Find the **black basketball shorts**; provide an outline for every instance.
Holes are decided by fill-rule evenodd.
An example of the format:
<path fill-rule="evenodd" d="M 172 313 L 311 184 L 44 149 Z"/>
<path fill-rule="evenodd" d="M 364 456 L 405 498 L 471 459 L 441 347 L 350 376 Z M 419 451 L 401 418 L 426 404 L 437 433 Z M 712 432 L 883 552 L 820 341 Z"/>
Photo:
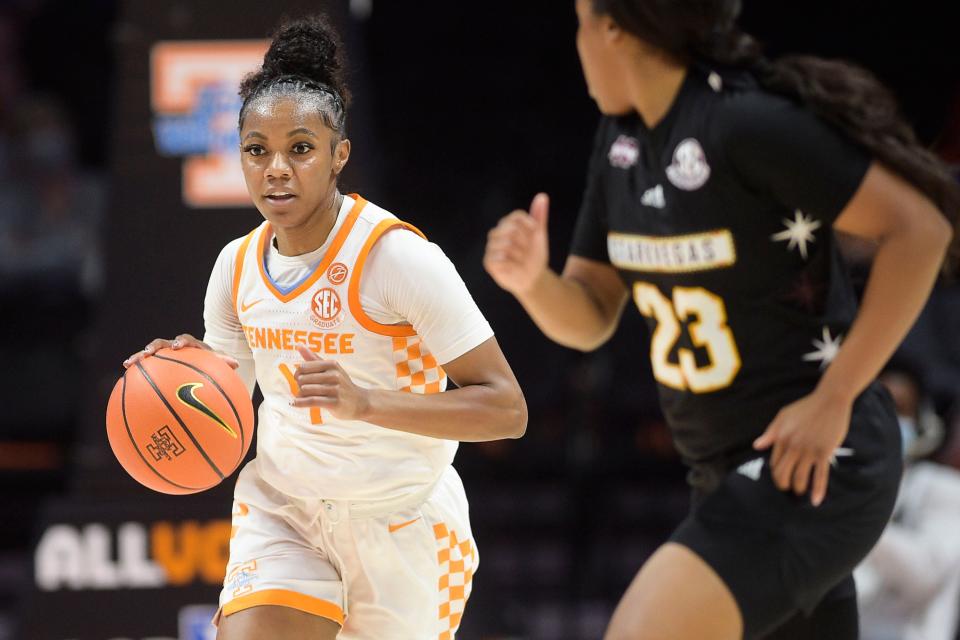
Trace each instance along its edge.
<path fill-rule="evenodd" d="M 690 473 L 695 495 L 691 511 L 670 539 L 693 550 L 717 572 L 735 597 L 744 621 L 744 639 L 762 639 L 797 613 L 809 615 L 833 589 L 849 581 L 850 574 L 878 540 L 892 513 L 902 470 L 900 433 L 890 396 L 875 383 L 854 404 L 851 427 L 831 470 L 826 500 L 818 507 L 811 506 L 809 498 L 778 490 L 772 479 L 768 462 L 769 452 L 745 451 L 718 465 L 694 467 Z"/>

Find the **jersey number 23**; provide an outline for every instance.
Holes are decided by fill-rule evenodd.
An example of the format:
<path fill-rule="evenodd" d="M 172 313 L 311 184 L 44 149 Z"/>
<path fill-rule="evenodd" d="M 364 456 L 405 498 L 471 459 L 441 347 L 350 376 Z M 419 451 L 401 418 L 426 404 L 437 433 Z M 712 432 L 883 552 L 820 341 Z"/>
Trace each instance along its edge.
<path fill-rule="evenodd" d="M 729 386 L 740 369 L 741 361 L 734 337 L 728 325 L 725 305 L 721 298 L 700 287 L 673 287 L 671 301 L 654 285 L 638 281 L 633 288 L 634 300 L 641 314 L 656 321 L 651 340 L 651 359 L 654 378 L 663 385 L 680 390 L 688 390 L 694 393 L 707 393 Z M 669 357 L 682 334 L 681 320 L 688 320 L 688 329 L 692 345 L 706 349 L 708 364 L 699 367 L 693 350 L 677 347 L 677 363 L 670 361 Z"/>

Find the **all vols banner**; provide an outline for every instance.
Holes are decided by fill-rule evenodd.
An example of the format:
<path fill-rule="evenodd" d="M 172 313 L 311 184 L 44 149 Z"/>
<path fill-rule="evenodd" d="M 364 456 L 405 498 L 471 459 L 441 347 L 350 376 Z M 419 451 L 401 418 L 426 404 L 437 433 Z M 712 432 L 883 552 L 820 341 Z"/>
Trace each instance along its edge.
<path fill-rule="evenodd" d="M 216 634 L 211 624 L 228 557 L 231 528 L 229 498 L 214 499 L 210 496 L 149 496 L 140 500 L 65 501 L 51 504 L 45 512 L 34 553 L 33 588 L 24 600 L 21 637 L 36 640 L 213 640 Z"/>

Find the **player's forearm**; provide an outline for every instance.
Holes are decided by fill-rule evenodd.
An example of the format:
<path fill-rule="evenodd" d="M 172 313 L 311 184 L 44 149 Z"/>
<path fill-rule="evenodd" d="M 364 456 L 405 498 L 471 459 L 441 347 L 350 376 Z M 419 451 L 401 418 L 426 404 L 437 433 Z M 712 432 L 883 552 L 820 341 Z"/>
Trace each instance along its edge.
<path fill-rule="evenodd" d="M 822 377 L 819 388 L 830 393 L 838 393 L 850 399 L 856 398 L 878 374 L 912 326 L 923 307 L 938 275 L 951 235 L 951 229 L 942 217 L 937 216 L 931 219 L 923 218 L 881 242 L 878 248 L 859 313 L 836 358 Z"/>
<path fill-rule="evenodd" d="M 527 409 L 521 391 L 505 380 L 482 384 L 475 384 L 437 394 L 420 394 L 374 389 L 368 390 L 368 405 L 362 416 L 362 420 L 388 428 L 426 436 L 468 442 L 477 442 L 520 437 L 524 434 L 527 422 Z"/>
<path fill-rule="evenodd" d="M 592 351 L 606 342 L 614 332 L 619 317 L 607 318 L 600 306 L 589 294 L 587 288 L 572 278 L 561 276 L 547 268 L 532 288 L 516 297 L 535 323 L 548 338 L 564 346 L 584 351 Z"/>

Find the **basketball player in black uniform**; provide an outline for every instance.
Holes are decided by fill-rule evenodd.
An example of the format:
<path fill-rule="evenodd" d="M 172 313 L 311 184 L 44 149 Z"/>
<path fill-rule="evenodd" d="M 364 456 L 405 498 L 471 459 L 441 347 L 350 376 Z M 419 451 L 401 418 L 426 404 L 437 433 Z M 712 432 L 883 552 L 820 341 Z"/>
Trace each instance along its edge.
<path fill-rule="evenodd" d="M 673 535 L 643 566 L 613 616 L 606 638 L 718 640 L 742 638 L 856 639 L 857 612 L 851 571 L 875 543 L 891 514 L 901 472 L 899 431 L 889 397 L 872 381 L 918 315 L 937 275 L 950 241 L 958 194 L 947 173 L 897 117 L 891 97 L 866 72 L 843 64 L 804 57 L 769 62 L 736 26 L 738 0 L 577 0 L 579 51 L 590 93 L 603 113 L 571 253 L 561 276 L 547 268 L 547 196 L 539 194 L 528 212 L 515 210 L 491 230 L 484 262 L 493 279 L 516 296 L 542 330 L 558 343 L 588 351 L 611 336 L 629 297 L 649 322 L 653 371 L 677 447 L 690 469 L 695 506 Z M 871 276 L 859 311 L 837 249 L 834 230 L 864 237 L 877 243 Z"/>

